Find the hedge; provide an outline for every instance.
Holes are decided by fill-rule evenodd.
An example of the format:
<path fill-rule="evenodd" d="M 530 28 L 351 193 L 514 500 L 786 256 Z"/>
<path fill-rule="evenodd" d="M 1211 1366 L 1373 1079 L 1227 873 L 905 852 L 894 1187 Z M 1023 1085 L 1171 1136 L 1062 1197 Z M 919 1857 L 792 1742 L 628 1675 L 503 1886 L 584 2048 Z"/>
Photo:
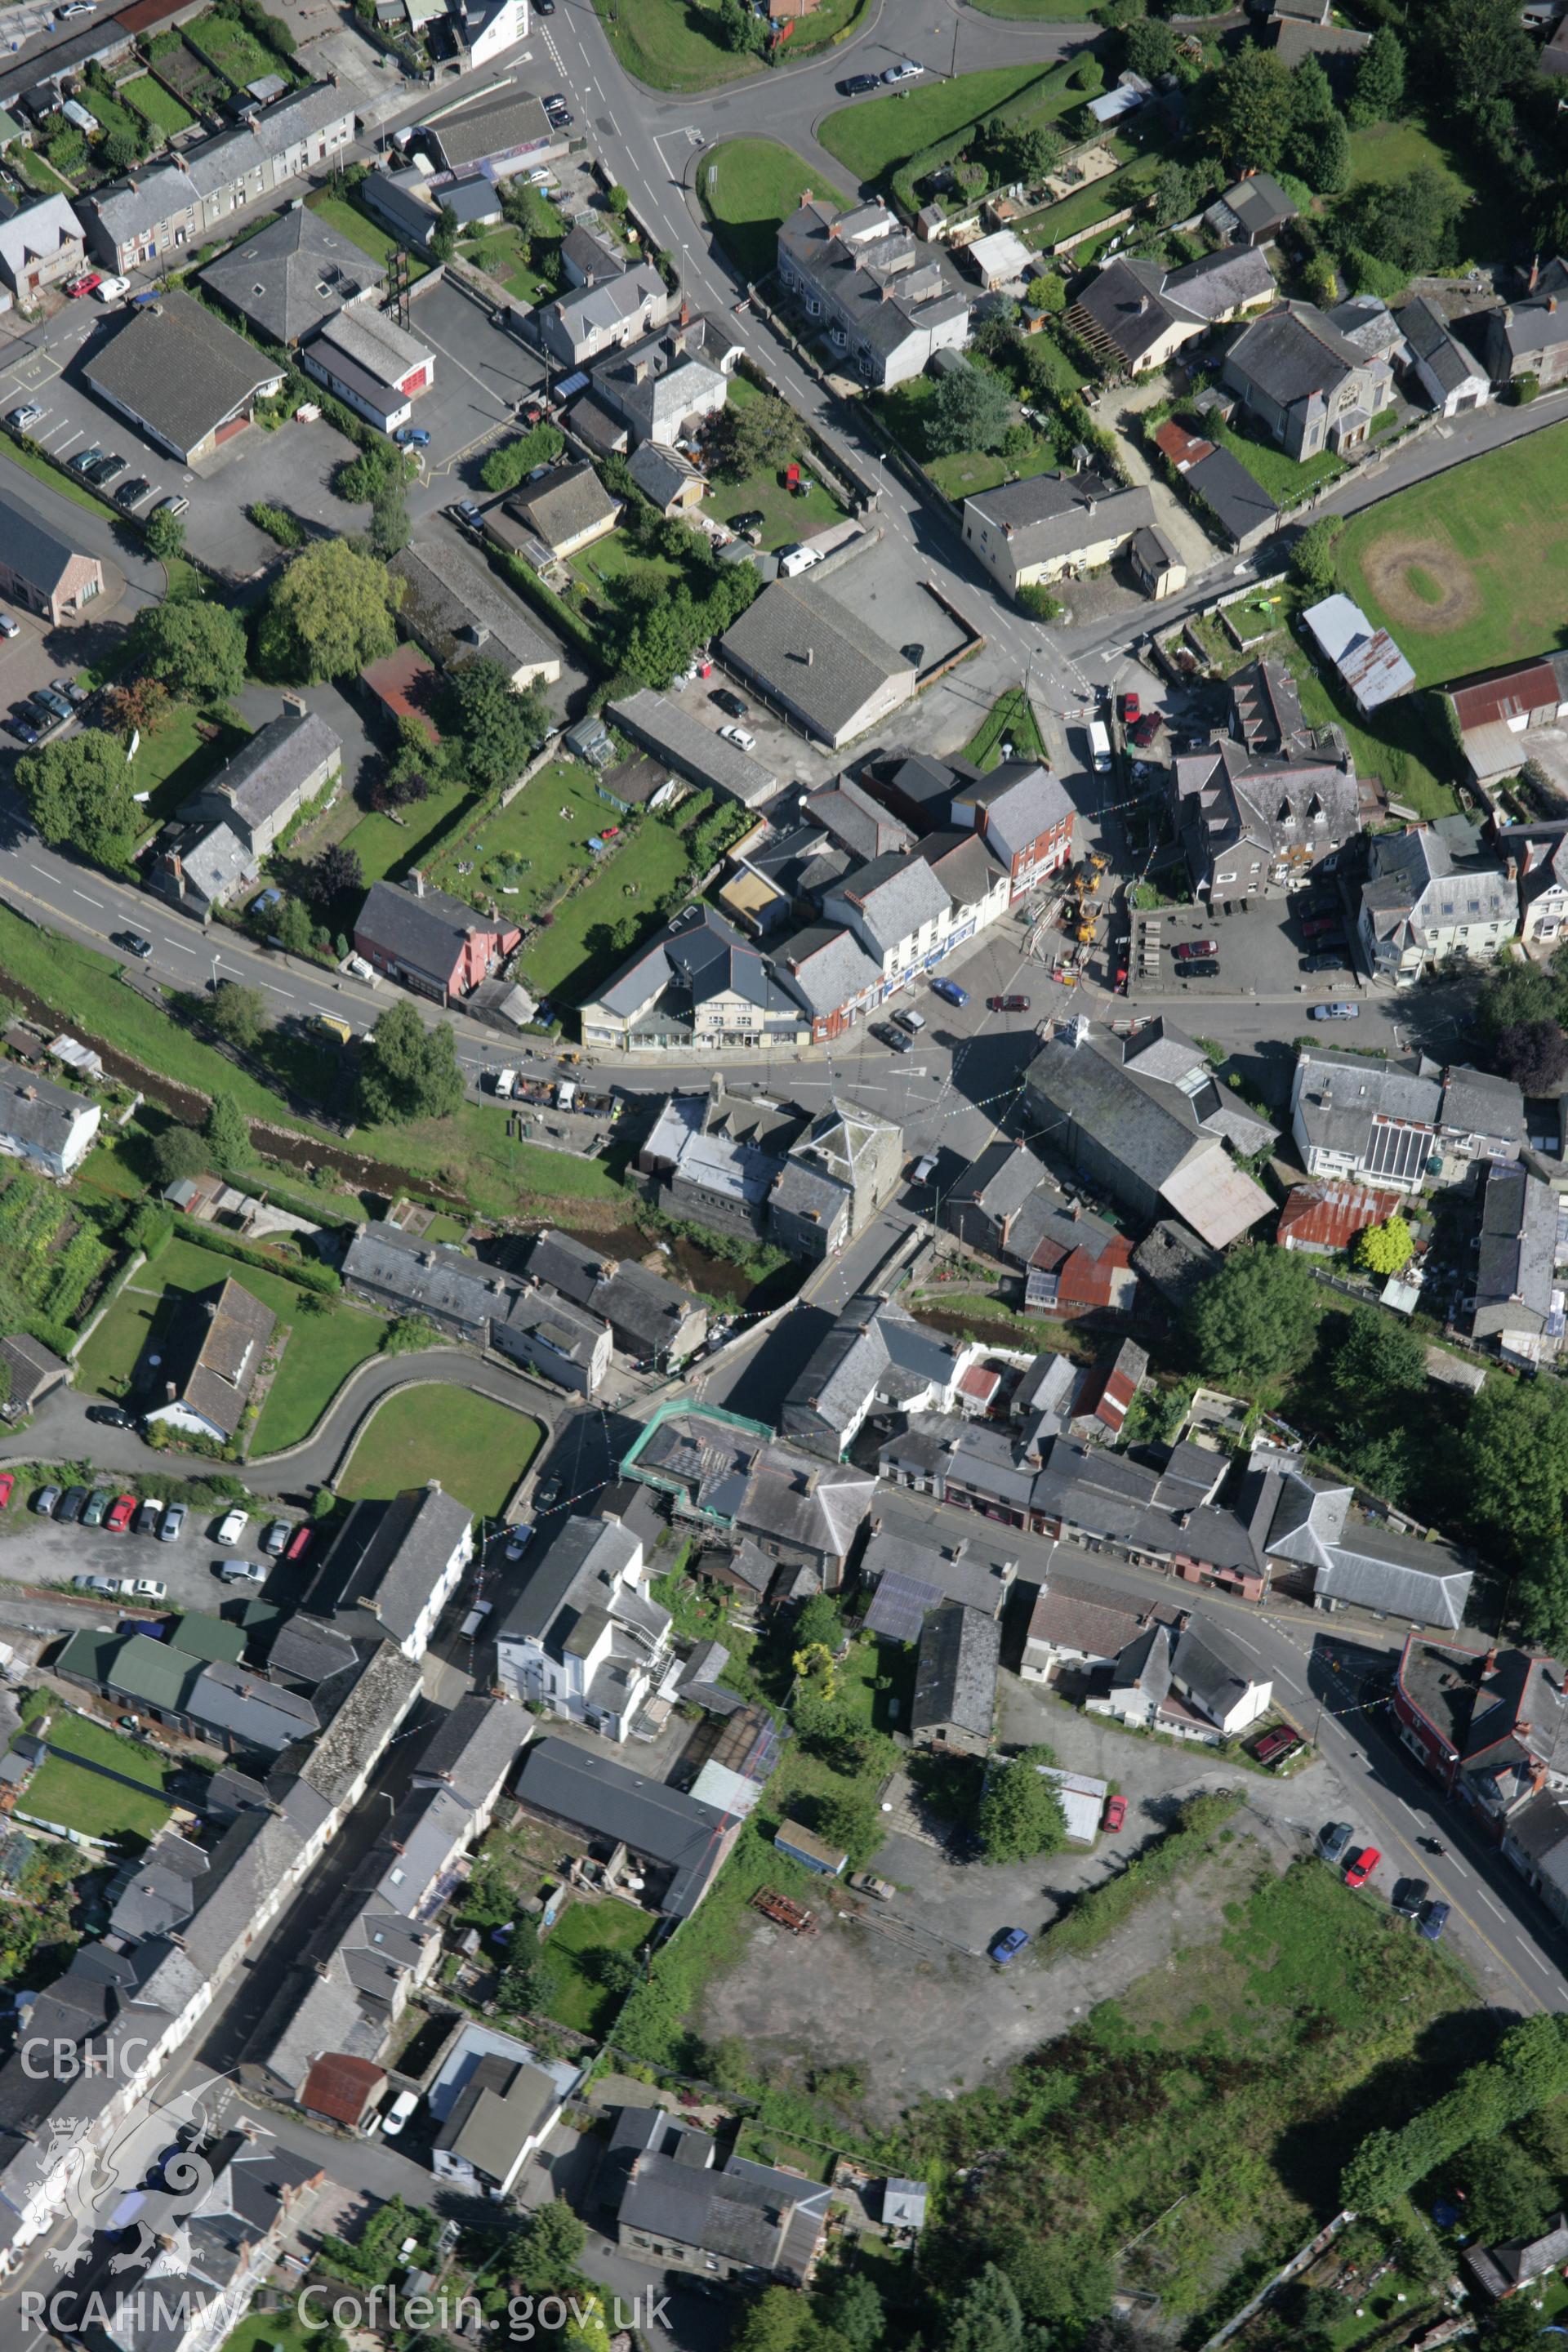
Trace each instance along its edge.
<path fill-rule="evenodd" d="M 203 1222 L 175 1211 L 173 1217 L 174 1233 L 214 1253 L 293 1282 L 296 1286 L 327 1297 L 340 1295 L 342 1282 L 335 1268 L 302 1263 L 284 1263 L 277 1257 L 237 1241 Z"/>
<path fill-rule="evenodd" d="M 1239 1790 L 1223 1790 L 1194 1796 L 1180 1808 L 1173 1827 L 1160 1841 L 1134 1855 L 1121 1874 L 1083 1893 L 1042 1940 L 1042 1954 L 1047 1960 L 1061 1952 L 1084 1952 L 1097 1946 L 1121 1926 L 1139 1906 L 1205 1855 L 1216 1832 L 1243 1801 Z"/>
<path fill-rule="evenodd" d="M 487 548 L 491 565 L 563 635 L 573 642 L 597 668 L 603 667 L 598 644 L 594 632 L 522 559 L 502 551 Z"/>

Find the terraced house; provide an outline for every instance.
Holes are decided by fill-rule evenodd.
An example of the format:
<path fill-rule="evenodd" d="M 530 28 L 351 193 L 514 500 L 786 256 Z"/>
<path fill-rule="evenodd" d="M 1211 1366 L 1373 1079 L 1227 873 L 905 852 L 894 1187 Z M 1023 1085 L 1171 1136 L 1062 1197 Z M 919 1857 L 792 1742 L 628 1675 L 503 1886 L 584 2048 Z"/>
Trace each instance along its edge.
<path fill-rule="evenodd" d="M 841 211 L 807 192 L 796 212 L 780 225 L 777 238 L 778 269 L 783 284 L 826 332 L 829 342 L 875 389 L 887 389 L 920 374 L 938 350 L 961 350 L 970 339 L 971 300 L 938 248 L 917 240 L 885 205 L 876 202 Z"/>

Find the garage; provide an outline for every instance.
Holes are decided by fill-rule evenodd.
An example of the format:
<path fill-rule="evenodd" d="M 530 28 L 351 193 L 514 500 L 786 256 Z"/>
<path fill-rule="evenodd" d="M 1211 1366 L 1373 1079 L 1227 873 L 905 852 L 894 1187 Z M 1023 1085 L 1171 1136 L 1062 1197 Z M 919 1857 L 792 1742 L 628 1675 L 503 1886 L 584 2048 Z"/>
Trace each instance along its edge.
<path fill-rule="evenodd" d="M 247 413 L 231 419 L 217 429 L 214 436 L 214 446 L 220 446 L 246 428 L 251 420 Z"/>

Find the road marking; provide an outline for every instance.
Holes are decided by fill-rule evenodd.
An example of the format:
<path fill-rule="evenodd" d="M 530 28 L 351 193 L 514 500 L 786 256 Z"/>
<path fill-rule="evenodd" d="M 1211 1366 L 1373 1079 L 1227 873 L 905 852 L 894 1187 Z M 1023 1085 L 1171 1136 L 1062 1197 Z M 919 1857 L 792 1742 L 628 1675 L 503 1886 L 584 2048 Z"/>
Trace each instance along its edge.
<path fill-rule="evenodd" d="M 293 992 L 262 980 L 258 984 L 261 988 L 270 992 L 278 994 L 287 1001 L 293 1001 Z"/>
<path fill-rule="evenodd" d="M 1422 1818 L 1409 1803 L 1401 1797 L 1395 1799 L 1411 1818 L 1419 1822 Z"/>
<path fill-rule="evenodd" d="M 1521 1947 L 1535 1966 L 1550 1978 L 1553 1972 L 1541 1958 L 1531 1946 L 1525 1939 L 1521 1938 Z"/>
<path fill-rule="evenodd" d="M 1500 1919 L 1505 1918 L 1506 1915 L 1491 1897 L 1485 1888 L 1479 1886 L 1477 1891 L 1481 1898 Z"/>
<path fill-rule="evenodd" d="M 89 903 L 102 909 L 104 903 L 79 890 L 74 890 L 73 894 Z"/>

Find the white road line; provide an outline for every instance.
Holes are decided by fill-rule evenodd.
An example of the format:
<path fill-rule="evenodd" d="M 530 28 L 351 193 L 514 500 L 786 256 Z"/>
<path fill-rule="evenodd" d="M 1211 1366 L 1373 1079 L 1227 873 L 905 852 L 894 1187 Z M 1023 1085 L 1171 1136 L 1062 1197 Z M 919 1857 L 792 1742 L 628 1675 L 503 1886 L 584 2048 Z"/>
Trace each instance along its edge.
<path fill-rule="evenodd" d="M 1422 1818 L 1409 1803 L 1402 1798 L 1398 1798 L 1397 1801 L 1411 1818 L 1418 1821 Z"/>
<path fill-rule="evenodd" d="M 259 982 L 260 987 L 268 992 L 277 994 L 289 1002 L 293 1002 L 293 992 L 276 984 L 263 981 Z"/>
<path fill-rule="evenodd" d="M 1479 1896 L 1500 1920 L 1507 1916 L 1500 1906 L 1494 1902 L 1484 1887 L 1477 1887 Z"/>
<path fill-rule="evenodd" d="M 104 903 L 78 889 L 73 891 L 73 895 L 102 909 Z"/>
<path fill-rule="evenodd" d="M 1550 1977 L 1554 1973 L 1528 1942 L 1523 1942 L 1522 1948 L 1534 1965 Z"/>

